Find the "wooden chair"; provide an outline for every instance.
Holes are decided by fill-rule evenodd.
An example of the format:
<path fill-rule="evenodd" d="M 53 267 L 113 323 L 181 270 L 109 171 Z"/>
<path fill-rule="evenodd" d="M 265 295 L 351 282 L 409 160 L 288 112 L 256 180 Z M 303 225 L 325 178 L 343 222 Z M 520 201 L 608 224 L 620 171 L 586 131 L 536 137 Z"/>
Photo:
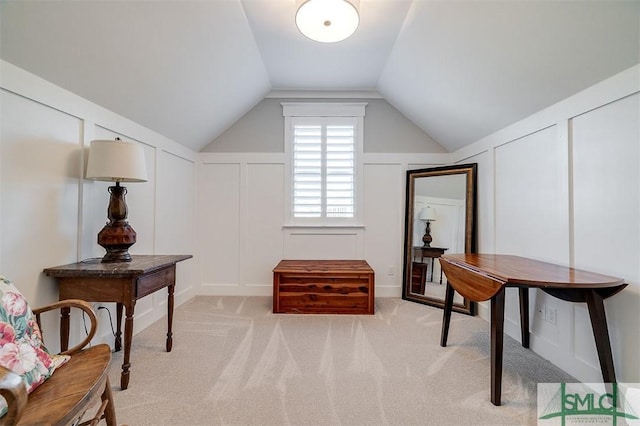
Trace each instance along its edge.
<path fill-rule="evenodd" d="M 32 310 L 40 326 L 40 314 L 57 309 L 79 308 L 90 318 L 91 327 L 85 339 L 77 345 L 61 353 L 71 355 L 71 359 L 67 363 L 56 369 L 53 375 L 27 396 L 25 385 L 18 375 L 0 366 L 0 393 L 8 402 L 8 413 L 0 419 L 0 424 L 15 425 L 97 425 L 103 418 L 109 426 L 116 424 L 116 417 L 111 389 L 108 378 L 108 369 L 111 358 L 111 348 L 105 344 L 87 347 L 96 332 L 97 318 L 90 304 L 81 300 L 65 300 Z M 97 411 L 90 419 L 84 420 L 86 411 L 97 406 Z M 62 339 L 69 338 L 61 335 Z"/>

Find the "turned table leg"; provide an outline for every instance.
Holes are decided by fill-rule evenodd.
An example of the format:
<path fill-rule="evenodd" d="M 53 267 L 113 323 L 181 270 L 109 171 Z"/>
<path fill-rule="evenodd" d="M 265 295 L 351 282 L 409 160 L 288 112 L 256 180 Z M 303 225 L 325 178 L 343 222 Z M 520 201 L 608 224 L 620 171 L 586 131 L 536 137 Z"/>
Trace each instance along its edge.
<path fill-rule="evenodd" d="M 174 306 L 174 296 L 175 284 L 173 284 L 168 286 L 168 328 L 166 344 L 166 351 L 171 352 L 173 343 L 172 336 L 172 329 Z"/>
<path fill-rule="evenodd" d="M 125 306 L 125 314 L 126 314 L 124 330 L 125 337 L 124 344 L 124 358 L 122 366 L 121 381 L 121 389 L 124 390 L 128 388 L 128 386 L 130 375 L 130 355 L 132 343 L 134 316 L 135 301 L 133 300 Z"/>
<path fill-rule="evenodd" d="M 117 352 L 121 350 L 122 346 L 122 326 L 123 304 L 118 302 L 116 305 L 116 324 L 115 347 L 115 351 Z"/>

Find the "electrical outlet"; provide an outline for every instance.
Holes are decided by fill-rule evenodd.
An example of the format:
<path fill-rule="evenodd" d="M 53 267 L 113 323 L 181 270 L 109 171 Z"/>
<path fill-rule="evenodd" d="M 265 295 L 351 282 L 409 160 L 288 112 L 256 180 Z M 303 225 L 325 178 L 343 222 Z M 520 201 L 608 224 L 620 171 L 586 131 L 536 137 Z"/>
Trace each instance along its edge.
<path fill-rule="evenodd" d="M 556 325 L 557 321 L 557 312 L 556 308 L 550 307 L 549 306 L 546 310 L 546 320 L 550 323 L 554 325 Z"/>
<path fill-rule="evenodd" d="M 554 307 L 543 305 L 538 305 L 537 310 L 540 316 L 544 321 L 554 325 L 558 324 L 557 323 L 557 309 Z"/>
<path fill-rule="evenodd" d="M 395 267 L 392 265 L 391 264 L 388 268 L 387 275 L 390 276 L 394 276 L 395 274 Z"/>

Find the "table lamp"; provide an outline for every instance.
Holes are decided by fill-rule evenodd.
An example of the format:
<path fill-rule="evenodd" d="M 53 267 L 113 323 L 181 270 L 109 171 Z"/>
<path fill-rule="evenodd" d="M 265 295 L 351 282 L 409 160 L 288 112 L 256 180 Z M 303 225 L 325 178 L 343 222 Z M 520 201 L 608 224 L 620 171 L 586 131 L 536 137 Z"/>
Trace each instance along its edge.
<path fill-rule="evenodd" d="M 98 234 L 97 241 L 107 252 L 102 259 L 102 263 L 125 262 L 132 261 L 128 250 L 136 241 L 137 233 L 127 222 L 127 206 L 125 201 L 126 187 L 120 186 L 121 182 L 143 182 L 147 181 L 146 165 L 143 146 L 135 143 L 125 142 L 117 138 L 113 140 L 91 140 L 86 175 L 86 179 L 115 182 L 115 186 L 109 186 L 110 199 L 107 212 L 107 216 L 109 220 Z"/>
<path fill-rule="evenodd" d="M 431 207 L 432 206 L 428 206 L 421 209 L 419 216 L 419 220 L 426 221 L 426 228 L 425 233 L 422 239 L 424 244 L 423 247 L 429 247 L 432 240 L 430 233 L 430 223 L 436 220 L 436 215 L 435 208 Z"/>

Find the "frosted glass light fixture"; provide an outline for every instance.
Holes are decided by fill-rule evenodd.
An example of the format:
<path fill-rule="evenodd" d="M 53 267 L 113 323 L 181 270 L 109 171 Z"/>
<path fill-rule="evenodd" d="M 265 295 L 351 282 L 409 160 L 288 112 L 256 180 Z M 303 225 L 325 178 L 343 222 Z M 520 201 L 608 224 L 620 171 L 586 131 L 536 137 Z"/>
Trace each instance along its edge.
<path fill-rule="evenodd" d="M 352 2 L 345 0 L 306 0 L 300 5 L 296 14 L 296 24 L 301 33 L 307 37 L 318 42 L 329 43 L 337 42 L 346 39 L 354 33 L 359 24 L 359 16 L 357 8 Z"/>

